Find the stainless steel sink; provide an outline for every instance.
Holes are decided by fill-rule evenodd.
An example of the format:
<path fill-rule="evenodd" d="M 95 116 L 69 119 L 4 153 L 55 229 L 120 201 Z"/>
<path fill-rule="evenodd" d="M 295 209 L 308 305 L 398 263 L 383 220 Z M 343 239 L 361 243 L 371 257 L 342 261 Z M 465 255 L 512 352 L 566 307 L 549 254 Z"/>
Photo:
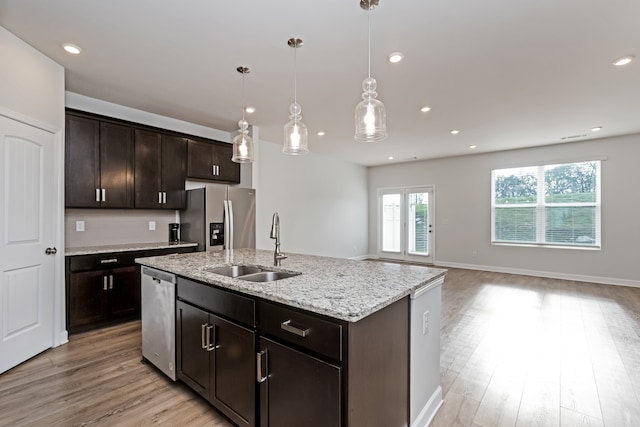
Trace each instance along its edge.
<path fill-rule="evenodd" d="M 264 271 L 237 277 L 238 279 L 255 282 L 269 282 L 283 279 L 299 275 L 302 273 L 297 273 L 274 271 Z"/>
<path fill-rule="evenodd" d="M 205 269 L 205 271 L 226 276 L 229 277 L 236 278 L 240 276 L 262 272 L 263 270 L 262 268 L 254 266 L 234 265 L 229 266 L 225 266 Z"/>
<path fill-rule="evenodd" d="M 283 279 L 295 276 L 302 273 L 290 272 L 274 271 L 255 266 L 237 265 L 229 265 L 231 266 L 226 266 L 210 268 L 205 269 L 205 271 L 233 278 L 255 282 L 269 282 Z"/>

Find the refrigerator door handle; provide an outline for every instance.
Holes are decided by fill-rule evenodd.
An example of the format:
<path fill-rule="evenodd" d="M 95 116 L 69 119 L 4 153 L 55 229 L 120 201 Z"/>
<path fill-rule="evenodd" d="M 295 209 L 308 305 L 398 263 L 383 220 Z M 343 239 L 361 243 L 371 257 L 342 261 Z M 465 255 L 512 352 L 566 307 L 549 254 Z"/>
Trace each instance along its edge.
<path fill-rule="evenodd" d="M 224 212 L 224 249 L 232 249 L 230 245 L 232 241 L 231 236 L 231 232 L 230 209 L 229 204 L 231 203 L 227 200 L 223 200 Z"/>
<path fill-rule="evenodd" d="M 231 200 L 230 200 L 226 203 L 228 203 L 228 210 L 229 216 L 228 214 L 229 232 L 229 249 L 234 249 L 233 245 L 234 239 L 234 233 L 235 229 L 234 226 L 234 222 L 233 205 Z"/>

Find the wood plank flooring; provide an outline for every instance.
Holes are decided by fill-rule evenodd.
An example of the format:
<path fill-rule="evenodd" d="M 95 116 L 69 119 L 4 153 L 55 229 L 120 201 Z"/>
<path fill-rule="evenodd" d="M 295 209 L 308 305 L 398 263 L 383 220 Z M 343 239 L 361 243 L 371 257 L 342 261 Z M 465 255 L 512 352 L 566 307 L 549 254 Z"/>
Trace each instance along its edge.
<path fill-rule="evenodd" d="M 441 360 L 441 381 L 445 401 L 432 423 L 432 427 L 467 426 L 475 427 L 504 426 L 604 426 L 609 427 L 640 426 L 640 289 L 456 269 L 450 269 L 443 288 Z M 140 363 L 140 322 L 130 323 L 71 336 L 69 344 L 45 352 L 0 376 L 0 426 L 144 426 L 151 425 L 232 427 L 231 423 L 184 385 L 173 383 L 152 367 Z"/>

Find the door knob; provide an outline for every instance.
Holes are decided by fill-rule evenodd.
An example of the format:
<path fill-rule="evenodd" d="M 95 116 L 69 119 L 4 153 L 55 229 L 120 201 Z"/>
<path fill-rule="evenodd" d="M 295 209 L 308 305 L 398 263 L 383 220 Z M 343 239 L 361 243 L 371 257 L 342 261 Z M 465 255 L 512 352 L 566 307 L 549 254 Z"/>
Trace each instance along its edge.
<path fill-rule="evenodd" d="M 51 248 L 46 248 L 45 253 L 45 254 L 50 255 L 55 255 L 57 253 L 57 249 L 54 247 L 49 247 Z"/>

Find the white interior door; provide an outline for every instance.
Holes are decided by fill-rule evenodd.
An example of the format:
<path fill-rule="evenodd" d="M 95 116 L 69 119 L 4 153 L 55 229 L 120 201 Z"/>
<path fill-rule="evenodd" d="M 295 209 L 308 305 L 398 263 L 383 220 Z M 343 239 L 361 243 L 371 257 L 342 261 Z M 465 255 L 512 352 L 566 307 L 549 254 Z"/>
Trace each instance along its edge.
<path fill-rule="evenodd" d="M 427 263 L 432 263 L 435 244 L 433 225 L 434 200 L 432 187 L 412 187 L 408 188 L 378 189 L 379 233 L 378 257 L 382 258 Z"/>
<path fill-rule="evenodd" d="M 0 374 L 52 346 L 54 333 L 54 318 L 55 250 L 53 246 L 56 236 L 55 225 L 54 202 L 56 195 L 55 182 L 53 178 L 55 135 L 45 131 L 0 115 L 0 338 Z"/>

